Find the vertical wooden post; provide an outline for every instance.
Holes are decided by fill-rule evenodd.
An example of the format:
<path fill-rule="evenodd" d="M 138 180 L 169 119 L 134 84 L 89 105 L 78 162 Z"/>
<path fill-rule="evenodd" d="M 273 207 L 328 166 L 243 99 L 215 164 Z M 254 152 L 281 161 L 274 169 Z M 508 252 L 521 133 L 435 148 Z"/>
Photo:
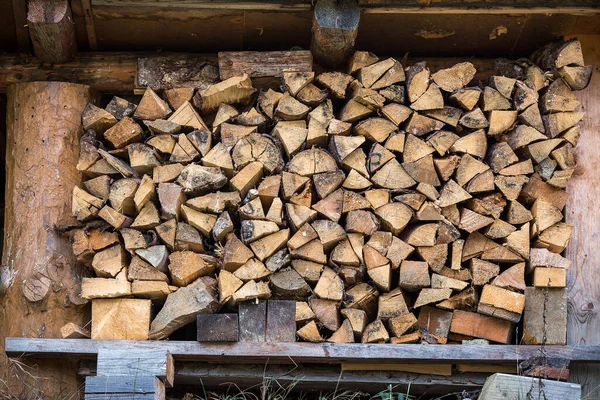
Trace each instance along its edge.
<path fill-rule="evenodd" d="M 7 112 L 6 192 L 4 249 L 0 271 L 2 282 L 0 293 L 0 373 L 0 379 L 10 384 L 10 393 L 20 398 L 38 397 L 34 393 L 43 393 L 49 397 L 66 397 L 77 391 L 76 366 L 73 362 L 62 360 L 40 360 L 36 362 L 38 370 L 19 375 L 19 369 L 5 357 L 3 349 L 5 337 L 37 337 L 60 338 L 60 327 L 70 321 L 84 326 L 89 321 L 89 309 L 83 306 L 86 302 L 79 297 L 81 276 L 85 271 L 76 262 L 71 250 L 70 240 L 54 230 L 54 225 L 74 222 L 71 212 L 72 188 L 82 180 L 75 167 L 79 153 L 79 139 L 81 135 L 81 111 L 92 98 L 90 86 L 70 83 L 50 82 L 17 83 L 8 87 Z M 29 373 L 39 378 L 31 382 Z"/>
<path fill-rule="evenodd" d="M 324 66 L 331 67 L 338 67 L 348 60 L 353 53 L 355 41 L 357 36 L 360 17 L 360 10 L 357 0 L 318 0 L 314 10 L 312 32 L 311 50 L 316 62 Z"/>
<path fill-rule="evenodd" d="M 29 0 L 28 5 L 28 9 L 27 20 L 34 53 L 41 61 L 51 63 L 60 63 L 68 61 L 76 52 L 76 44 L 74 23 L 68 0 Z"/>
<path fill-rule="evenodd" d="M 600 129 L 600 103 L 597 98 L 600 93 L 600 74 L 594 73 L 590 84 L 586 90 L 574 92 L 586 113 L 583 122 L 581 137 L 576 148 L 577 164 L 576 172 L 566 188 L 569 196 L 565 211 L 566 221 L 574 225 L 573 234 L 566 255 L 572 262 L 572 266 L 568 271 L 567 280 L 568 300 L 567 341 L 568 345 L 600 345 L 600 275 L 598 267 L 600 263 L 600 253 L 598 249 L 600 210 L 600 176 L 597 172 L 600 162 L 600 137 L 597 133 Z M 571 364 L 570 381 L 582 384 L 582 398 L 593 399 L 600 397 L 600 363 L 584 364 Z M 575 35 L 580 40 L 587 64 L 592 64 L 596 69 L 600 64 L 600 35 Z"/>

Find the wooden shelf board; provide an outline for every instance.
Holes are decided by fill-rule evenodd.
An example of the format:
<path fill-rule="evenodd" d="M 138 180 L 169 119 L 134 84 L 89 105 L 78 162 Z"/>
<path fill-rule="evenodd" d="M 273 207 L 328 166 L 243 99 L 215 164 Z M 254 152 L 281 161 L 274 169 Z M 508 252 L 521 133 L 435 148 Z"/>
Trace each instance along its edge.
<path fill-rule="evenodd" d="M 110 348 L 155 349 L 168 350 L 176 360 L 233 362 L 258 362 L 262 361 L 300 363 L 371 363 L 376 360 L 381 363 L 431 362 L 462 363 L 512 363 L 540 354 L 540 346 L 490 345 L 472 346 L 449 345 L 445 346 L 410 344 L 401 345 L 385 344 L 346 344 L 324 343 L 318 344 L 297 342 L 293 343 L 277 343 L 239 342 L 227 344 L 207 344 L 190 341 L 138 341 L 69 339 L 7 338 L 5 345 L 6 355 L 13 357 L 24 356 L 94 358 L 100 348 Z M 547 346 L 543 349 L 548 357 L 568 358 L 573 362 L 589 362 L 600 361 L 600 346 Z"/>

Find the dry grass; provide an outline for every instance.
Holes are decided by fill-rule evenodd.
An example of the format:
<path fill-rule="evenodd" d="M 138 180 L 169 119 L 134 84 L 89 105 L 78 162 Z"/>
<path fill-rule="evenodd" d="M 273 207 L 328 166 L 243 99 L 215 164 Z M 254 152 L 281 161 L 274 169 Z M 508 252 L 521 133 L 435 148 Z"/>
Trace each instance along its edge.
<path fill-rule="evenodd" d="M 5 363 L 0 370 L 3 374 L 0 377 L 0 399 L 13 400 L 77 400 L 80 393 L 56 394 L 49 396 L 43 393 L 41 388 L 43 379 L 38 376 L 38 365 L 26 363 L 17 358 L 5 358 L 1 361 Z"/>

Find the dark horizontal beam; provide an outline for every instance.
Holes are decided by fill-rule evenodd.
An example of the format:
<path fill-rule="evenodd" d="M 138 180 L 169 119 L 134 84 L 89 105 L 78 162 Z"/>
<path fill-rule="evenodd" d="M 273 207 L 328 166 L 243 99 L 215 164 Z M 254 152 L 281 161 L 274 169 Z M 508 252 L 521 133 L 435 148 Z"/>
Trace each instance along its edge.
<path fill-rule="evenodd" d="M 146 58 L 158 56 L 178 61 L 181 68 L 187 59 L 194 63 L 200 58 L 217 62 L 217 56 L 213 54 L 173 53 L 135 52 L 119 52 L 117 53 L 78 53 L 75 58 L 68 62 L 60 64 L 51 64 L 43 63 L 34 57 L 22 54 L 14 55 L 0 55 L 0 91 L 5 91 L 7 86 L 15 83 L 37 81 L 59 81 L 86 84 L 91 85 L 97 92 L 112 93 L 131 93 L 137 86 L 136 78 L 138 58 Z M 493 73 L 494 59 L 438 58 L 426 58 L 421 60 L 427 61 L 430 69 L 434 72 L 439 69 L 449 67 L 455 63 L 467 60 L 475 64 L 478 71 L 476 78 L 485 78 Z M 319 70 L 319 66 L 315 66 L 315 70 Z M 409 60 L 408 65 L 413 60 Z"/>
<path fill-rule="evenodd" d="M 255 363 L 259 362 L 300 363 L 396 363 L 417 362 L 474 363 L 512 363 L 540 354 L 540 346 L 487 345 L 471 346 L 449 345 L 445 346 L 427 345 L 360 344 L 310 343 L 264 343 L 238 342 L 230 344 L 206 344 L 190 341 L 138 341 L 71 339 L 6 338 L 5 351 L 8 356 L 14 357 L 27 355 L 36 356 L 94 358 L 100 348 L 110 348 L 155 349 L 168 350 L 176 360 L 203 361 L 217 361 L 223 363 Z M 600 346 L 545 346 L 544 353 L 549 357 L 565 358 L 575 362 L 600 362 Z"/>
<path fill-rule="evenodd" d="M 311 391 L 341 391 L 348 390 L 372 393 L 388 390 L 391 385 L 395 392 L 409 392 L 413 394 L 441 395 L 453 392 L 474 391 L 482 387 L 490 373 L 457 373 L 450 376 L 435 375 L 430 373 L 419 373 L 396 371 L 346 371 L 341 371 L 341 365 L 308 364 L 294 365 L 268 364 L 226 364 L 177 361 L 175 365 L 175 387 L 201 387 L 226 391 L 230 385 L 234 394 L 236 390 L 246 390 L 276 382 L 277 387 L 292 387 L 296 390 Z M 80 360 L 77 374 L 84 377 L 97 375 L 96 361 L 92 360 Z"/>
<path fill-rule="evenodd" d="M 393 371 L 340 371 L 339 365 L 249 365 L 214 364 L 194 362 L 176 363 L 175 380 L 175 385 L 199 386 L 200 382 L 206 387 L 224 389 L 228 382 L 234 383 L 238 387 L 245 389 L 261 384 L 265 381 L 273 380 L 283 387 L 293 386 L 295 390 L 305 390 L 314 391 L 321 390 L 330 391 L 357 390 L 372 393 L 388 389 L 392 386 L 394 392 L 405 392 L 409 389 L 411 394 L 424 393 L 431 395 L 439 395 L 466 390 L 471 391 L 482 387 L 489 373 L 466 373 L 444 376 Z"/>
<path fill-rule="evenodd" d="M 427 3 L 422 0 L 358 0 L 359 5 L 367 12 L 393 12 L 397 13 L 412 12 L 448 12 L 463 13 L 467 12 L 488 13 L 502 12 L 500 13 L 541 14 L 550 12 L 559 13 L 592 13 L 600 8 L 598 2 L 594 0 L 547 0 L 540 4 L 539 0 L 487 0 L 483 1 L 463 0 L 445 0 Z M 165 0 L 158 2 L 150 2 L 143 0 L 92 0 L 92 6 L 101 7 L 133 7 L 181 9 L 253 10 L 268 11 L 278 10 L 293 11 L 304 11 L 312 9 L 311 0 L 256 0 L 252 1 L 208 0 Z"/>

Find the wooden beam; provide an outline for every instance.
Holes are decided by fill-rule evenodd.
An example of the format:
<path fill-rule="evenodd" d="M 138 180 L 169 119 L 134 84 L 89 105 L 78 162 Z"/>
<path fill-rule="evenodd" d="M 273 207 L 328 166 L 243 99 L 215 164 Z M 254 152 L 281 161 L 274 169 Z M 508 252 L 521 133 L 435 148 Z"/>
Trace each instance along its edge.
<path fill-rule="evenodd" d="M 359 346 L 352 344 L 323 343 L 319 344 L 298 342 L 294 343 L 252 343 L 240 342 L 228 344 L 210 344 L 187 341 L 131 341 L 109 340 L 6 338 L 5 354 L 13 357 L 26 355 L 35 356 L 94 358 L 99 349 L 124 348 L 168 350 L 176 360 L 213 361 L 239 363 L 254 363 L 268 360 L 272 362 L 323 363 L 372 363 L 374 358 L 383 363 L 405 363 L 409 361 L 427 362 L 464 363 L 513 363 L 539 354 L 540 346 L 486 345 L 458 346 L 429 346 L 407 344 L 402 346 L 402 352 L 398 351 L 398 345 L 388 344 L 364 344 Z M 600 361 L 600 346 L 550 346 L 544 349 L 548 357 L 557 357 L 568 358 L 574 363 L 579 362 Z"/>
<path fill-rule="evenodd" d="M 181 8 L 200 9 L 239 10 L 266 11 L 275 11 L 279 10 L 288 11 L 303 11 L 312 9 L 311 0 L 266 0 L 244 1 L 216 0 L 189 0 L 185 1 L 175 0 L 162 0 L 159 5 L 155 2 L 150 2 L 143 0 L 91 0 L 93 5 L 98 6 L 127 7 L 129 6 L 153 8 L 158 7 Z"/>
<path fill-rule="evenodd" d="M 41 61 L 51 63 L 60 63 L 65 62 L 72 58 L 76 52 L 76 44 L 74 23 L 70 6 L 68 0 L 29 0 L 28 9 L 27 20 L 34 53 Z"/>
<path fill-rule="evenodd" d="M 420 0 L 357 0 L 365 13 L 447 13 L 451 14 L 458 13 L 512 14 L 535 14 L 558 13 L 584 13 L 600 11 L 598 3 L 594 0 L 546 0 L 541 7 L 539 2 L 528 0 L 440 0 L 433 2 L 424 2 Z"/>
<path fill-rule="evenodd" d="M 354 51 L 355 40 L 357 36 L 360 17 L 360 10 L 356 0 L 319 0 L 314 8 L 312 31 L 311 50 L 317 62 L 328 67 L 336 67 L 341 65 L 348 60 Z"/>
<path fill-rule="evenodd" d="M 81 0 L 81 2 L 88 39 L 89 48 L 93 51 L 98 50 L 98 47 L 96 33 L 94 22 L 92 9 L 91 0 Z"/>
<path fill-rule="evenodd" d="M 12 0 L 13 13 L 15 24 L 16 35 L 18 47 L 20 51 L 29 51 L 31 47 L 29 32 L 27 25 L 27 0 Z"/>
<path fill-rule="evenodd" d="M 282 77 L 283 70 L 291 70 L 299 72 L 309 72 L 313 70 L 313 60 L 310 51 L 302 50 L 297 51 L 280 51 L 258 52 L 243 51 L 241 52 L 218 52 L 218 58 L 220 79 L 224 80 L 240 74 L 241 70 L 246 73 L 252 78 L 265 77 Z"/>
<path fill-rule="evenodd" d="M 127 53 L 80 53 L 73 59 L 65 63 L 51 65 L 42 63 L 39 59 L 25 54 L 0 56 L 0 92 L 5 90 L 8 85 L 21 82 L 40 81 L 65 81 L 90 85 L 97 91 L 107 93 L 130 93 L 137 87 L 136 82 L 137 67 L 139 58 L 150 58 L 156 54 L 147 52 Z M 493 74 L 494 66 L 494 59 L 440 58 L 408 59 L 408 65 L 415 61 L 425 60 L 432 72 L 452 66 L 456 63 L 468 60 L 474 64 L 478 71 L 475 79 L 484 79 Z M 177 59 L 181 68 L 185 68 L 185 60 L 196 60 L 200 58 L 204 60 L 216 62 L 217 58 L 215 54 L 173 53 L 163 53 L 160 57 L 166 57 L 174 63 Z"/>
<path fill-rule="evenodd" d="M 192 87 L 198 89 L 205 89 L 211 84 L 218 82 L 218 71 L 216 67 L 216 58 L 212 55 L 195 55 L 191 54 L 188 57 L 166 56 L 141 57 L 137 59 L 137 64 L 136 87 L 141 88 L 150 87 L 155 90 L 160 89 L 168 89 L 180 87 Z"/>
<path fill-rule="evenodd" d="M 410 389 L 411 394 L 441 395 L 453 392 L 472 391 L 482 387 L 489 373 L 466 373 L 456 374 L 450 377 L 394 371 L 344 371 L 340 373 L 340 365 L 301 364 L 292 368 L 288 365 L 262 364 L 246 364 L 242 365 L 176 361 L 175 385 L 200 386 L 213 389 L 223 388 L 223 382 L 233 382 L 242 390 L 255 387 L 266 379 L 276 379 L 279 384 L 285 387 L 293 384 L 296 390 L 325 390 L 329 391 L 340 390 L 364 391 L 372 393 L 388 389 L 392 384 L 397 391 Z M 80 360 L 77 374 L 83 377 L 95 376 L 97 371 L 95 360 Z"/>
<path fill-rule="evenodd" d="M 368 14 L 424 14 L 428 15 L 437 14 L 469 14 L 492 15 L 537 15 L 560 14 L 577 15 L 584 16 L 600 14 L 600 9 L 594 6 L 586 7 L 575 4 L 570 5 L 551 7 L 546 6 L 542 7 L 527 7 L 529 8 L 504 6 L 500 7 L 481 6 L 467 7 L 432 7 L 422 8 L 411 6 L 381 6 L 365 7 L 361 8 L 361 12 Z"/>
<path fill-rule="evenodd" d="M 81 179 L 75 166 L 79 155 L 79 139 L 81 132 L 81 113 L 86 105 L 94 100 L 89 86 L 63 82 L 31 82 L 11 86 L 8 91 L 7 110 L 7 123 L 5 237 L 2 261 L 2 276 L 16 279 L 3 278 L 0 293 L 3 303 L 11 307 L 0 307 L 0 343 L 7 337 L 16 335 L 37 337 L 41 332 L 52 337 L 61 337 L 61 326 L 69 322 L 84 325 L 89 319 L 89 312 L 84 306 L 87 302 L 80 297 L 81 281 L 76 259 L 69 250 L 71 246 L 70 239 L 51 228 L 56 224 L 73 222 L 70 206 L 73 188 Z M 74 363 L 63 360 L 46 360 L 35 374 L 39 377 L 40 390 L 49 396 L 54 393 L 72 393 L 78 389 L 74 374 L 67 373 Z M 7 392 L 18 393 L 29 384 L 28 376 L 11 380 Z M 0 373 L 5 373 L 9 365 L 4 355 L 0 353 Z M 48 179 L 38 172 L 42 170 L 51 171 L 62 179 Z M 52 324 L 45 320 L 45 315 L 52 315 Z M 23 215 L 27 215 L 28 224 L 22 224 Z M 60 141 L 59 146 L 46 146 Z M 29 199 L 28 203 L 22 202 L 23 197 Z"/>
<path fill-rule="evenodd" d="M 600 128 L 600 103 L 598 99 L 600 92 L 600 76 L 596 73 L 587 89 L 574 92 L 586 113 L 583 119 L 582 132 L 577 148 L 577 165 L 581 167 L 581 171 L 570 179 L 567 188 L 569 196 L 564 214 L 567 223 L 574 224 L 573 234 L 566 251 L 566 257 L 573 263 L 567 272 L 568 309 L 567 318 L 567 344 L 600 345 L 600 317 L 598 313 L 600 305 L 600 275 L 596 267 L 600 262 L 600 258 L 594 238 L 598 231 L 597 222 L 600 217 L 600 181 L 594 171 L 595 166 L 600 164 L 600 155 L 596 150 L 600 144 L 600 137 L 596 134 Z M 571 365 L 570 381 L 582 384 L 583 398 L 597 398 L 600 392 L 600 364 Z M 600 35 L 577 35 L 582 45 L 586 64 L 592 64 L 596 69 L 600 63 Z"/>

